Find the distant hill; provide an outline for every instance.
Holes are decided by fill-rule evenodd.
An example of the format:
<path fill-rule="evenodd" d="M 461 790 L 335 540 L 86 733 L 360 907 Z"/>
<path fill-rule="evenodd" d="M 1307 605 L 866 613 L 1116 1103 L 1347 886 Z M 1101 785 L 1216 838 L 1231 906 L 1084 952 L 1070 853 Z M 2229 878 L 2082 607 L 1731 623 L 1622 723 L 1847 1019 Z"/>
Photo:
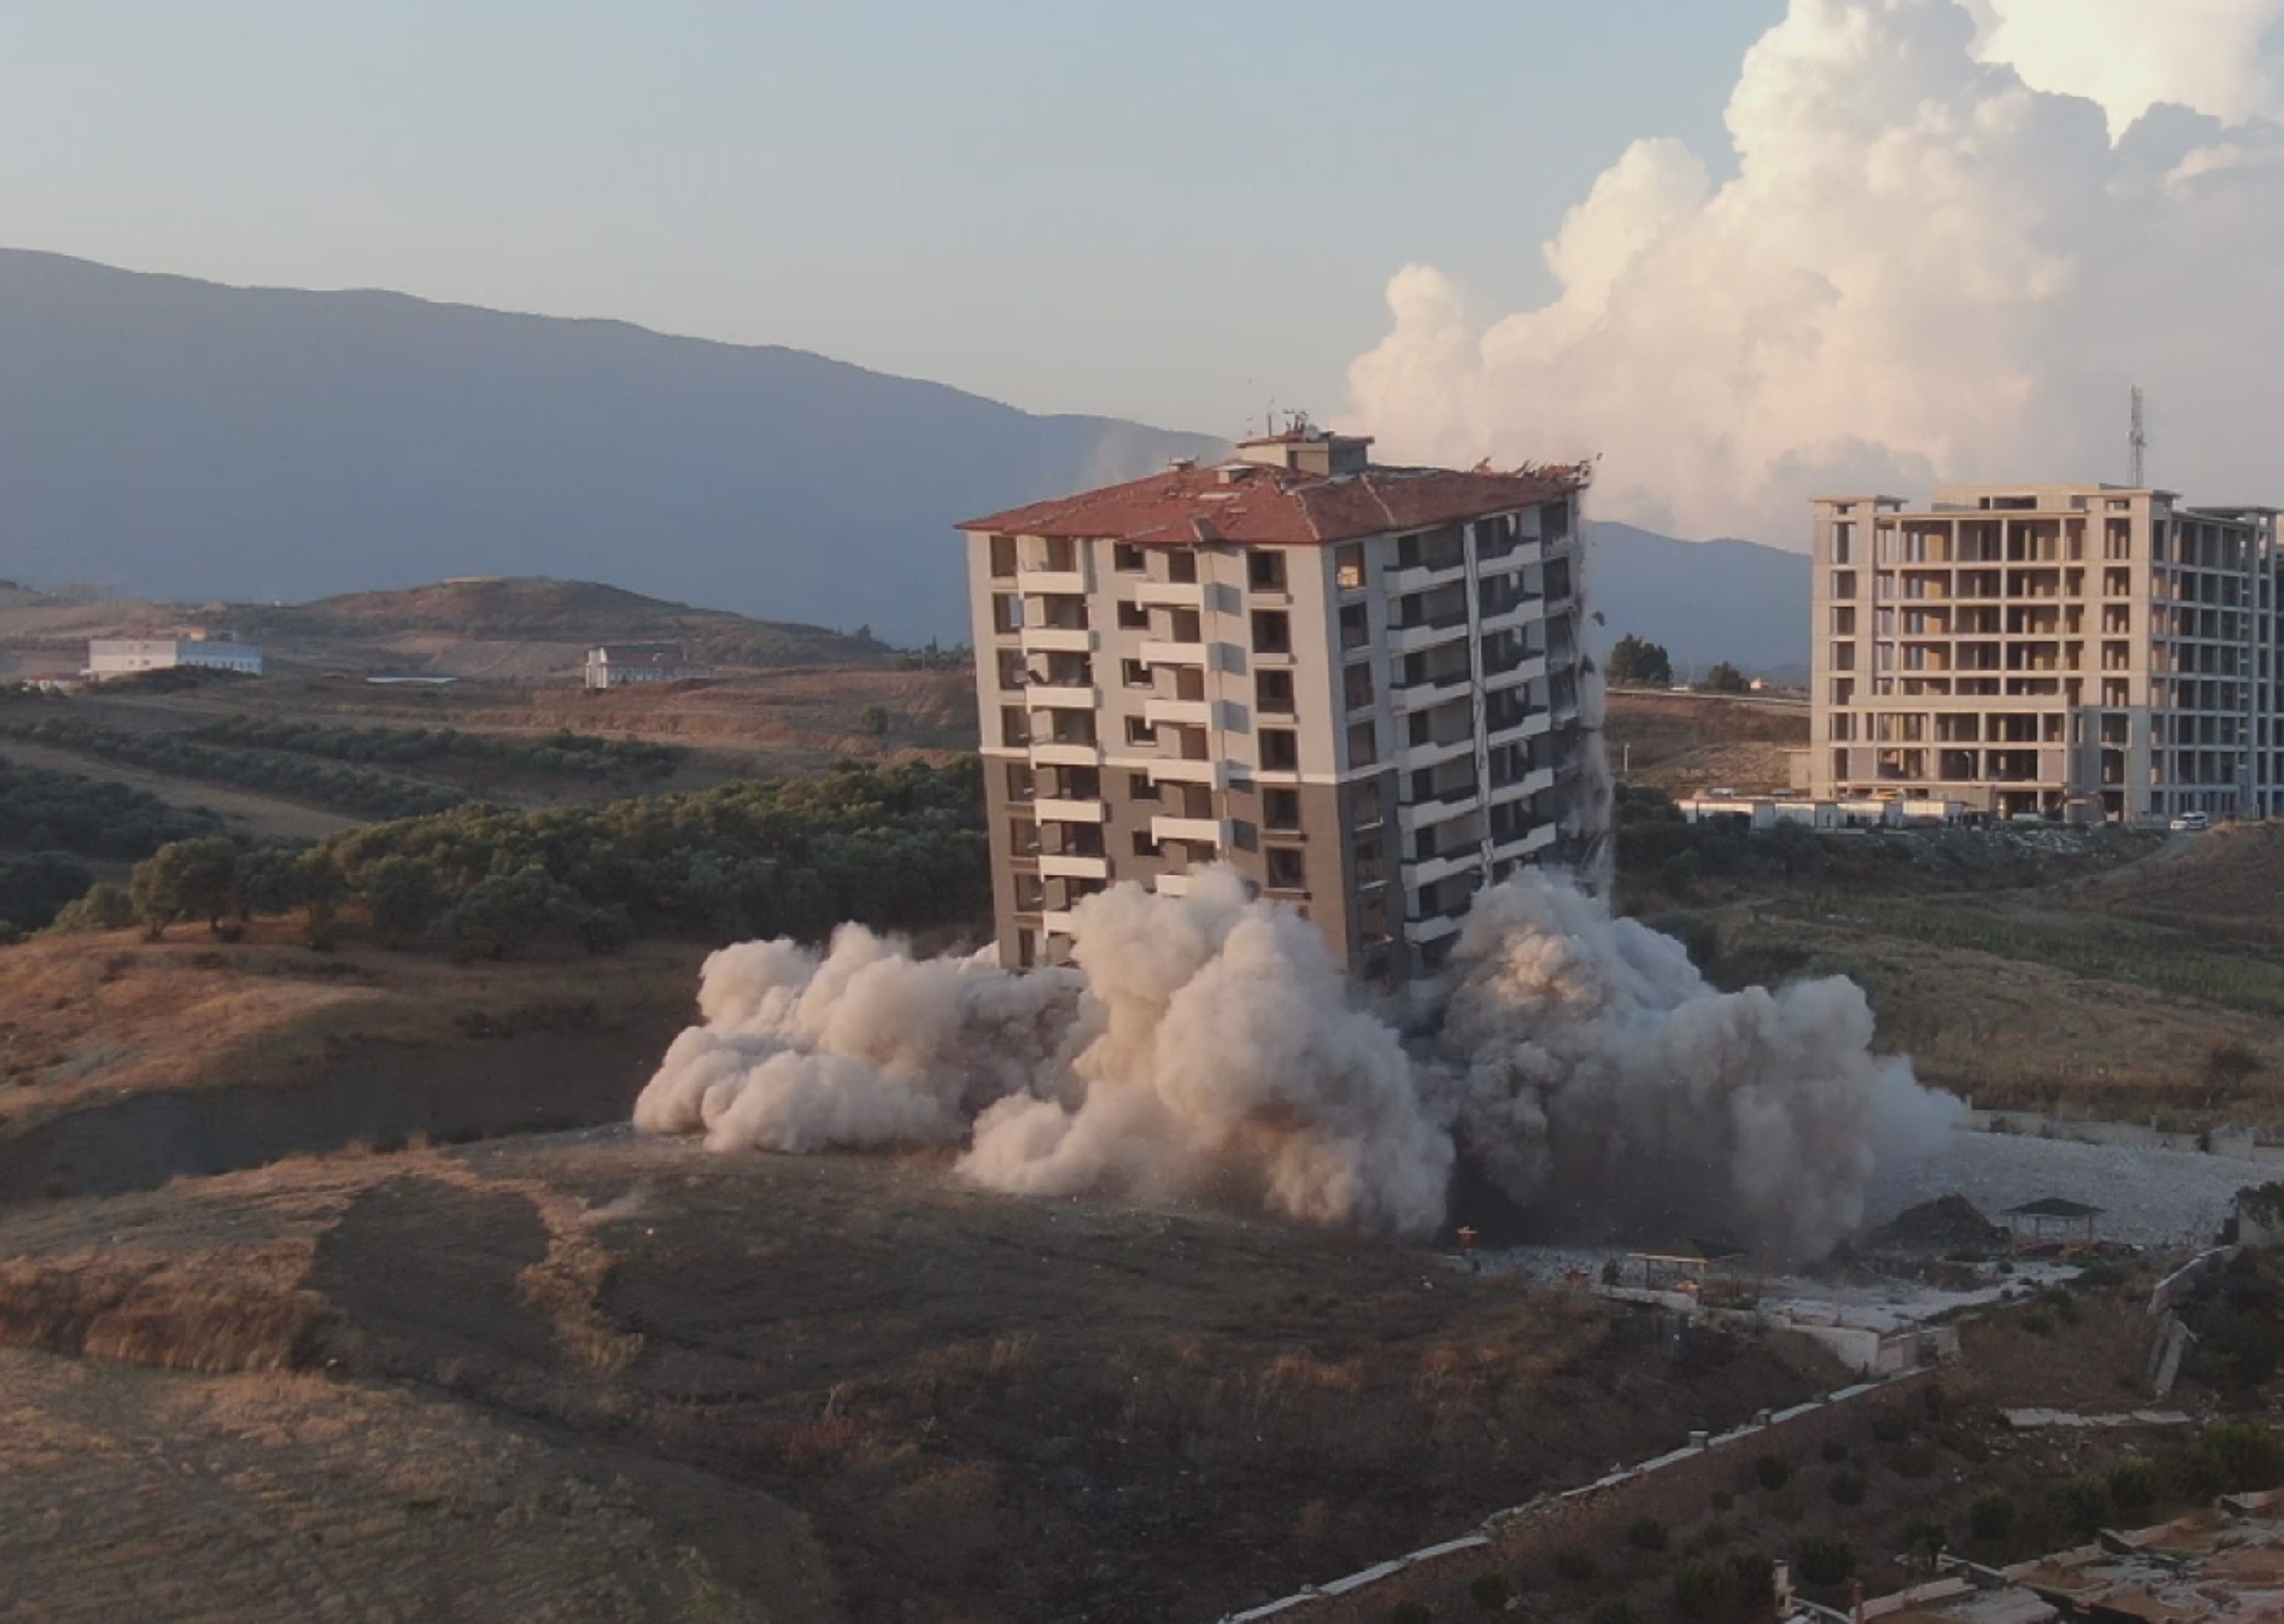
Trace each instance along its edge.
<path fill-rule="evenodd" d="M 1590 605 L 1602 622 L 1591 629 L 1592 644 L 1599 653 L 1627 633 L 1665 645 L 1680 674 L 1728 659 L 1751 674 L 1771 674 L 1803 680 L 1810 656 L 1811 578 L 1808 556 L 1733 538 L 1692 543 L 1612 522 L 1594 522 L 1588 526 L 1592 551 L 1588 577 Z"/>
<path fill-rule="evenodd" d="M 263 647 L 273 669 L 447 674 L 527 681 L 563 677 L 579 665 L 587 648 L 603 641 L 663 641 L 682 644 L 695 661 L 723 667 L 806 667 L 878 661 L 890 651 L 875 639 L 796 623 L 762 621 L 730 612 L 664 601 L 608 585 L 539 578 L 458 579 L 406 589 L 337 596 L 301 605 L 157 604 L 134 600 L 90 605 L 0 601 L 0 676 L 10 670 L 77 669 L 90 637 L 153 634 L 182 624 L 230 632 Z"/>
<path fill-rule="evenodd" d="M 103 580 L 134 598 L 287 600 L 474 574 L 616 580 L 640 592 L 784 620 L 872 628 L 898 642 L 968 637 L 958 519 L 1149 471 L 1174 456 L 1214 456 L 1220 442 L 1103 417 L 1033 416 L 946 386 L 883 374 L 799 351 L 671 338 L 623 323 L 507 314 L 384 293 L 248 290 L 119 270 L 44 253 L 0 249 L 0 575 L 34 582 Z"/>
<path fill-rule="evenodd" d="M 889 651 L 879 640 L 796 623 L 761 621 L 734 613 L 663 601 L 611 585 L 535 577 L 459 579 L 407 589 L 335 596 L 301 606 L 231 606 L 224 617 L 243 638 L 281 649 L 412 645 L 441 637 L 456 643 L 547 643 L 582 649 L 604 641 L 669 641 L 682 644 L 694 659 L 717 665 L 767 667 L 848 663 L 879 659 Z"/>

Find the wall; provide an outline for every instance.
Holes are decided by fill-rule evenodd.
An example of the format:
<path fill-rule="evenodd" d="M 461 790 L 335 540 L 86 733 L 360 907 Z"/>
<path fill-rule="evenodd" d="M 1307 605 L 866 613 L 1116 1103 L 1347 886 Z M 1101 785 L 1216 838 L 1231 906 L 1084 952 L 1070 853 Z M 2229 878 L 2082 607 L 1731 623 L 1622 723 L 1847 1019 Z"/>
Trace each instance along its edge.
<path fill-rule="evenodd" d="M 1465 1588 L 1484 1569 L 1542 1566 L 1564 1545 L 1615 1546 L 1631 1523 L 1644 1516 L 1676 1524 L 1699 1513 L 1716 1489 L 1735 1489 L 1750 1461 L 1764 1453 L 1801 1456 L 1860 1424 L 1866 1408 L 1910 1395 L 1935 1378 L 1936 1371 L 1922 1369 L 1880 1381 L 1857 1385 L 1564 1492 L 1549 1494 L 1489 1516 L 1476 1531 L 1254 1608 L 1226 1615 L 1221 1624 L 1275 1619 L 1284 1624 L 1379 1624 L 1399 1602 L 1414 1599 L 1429 1605 L 1439 1617 L 1465 1617 L 1474 1609 Z"/>

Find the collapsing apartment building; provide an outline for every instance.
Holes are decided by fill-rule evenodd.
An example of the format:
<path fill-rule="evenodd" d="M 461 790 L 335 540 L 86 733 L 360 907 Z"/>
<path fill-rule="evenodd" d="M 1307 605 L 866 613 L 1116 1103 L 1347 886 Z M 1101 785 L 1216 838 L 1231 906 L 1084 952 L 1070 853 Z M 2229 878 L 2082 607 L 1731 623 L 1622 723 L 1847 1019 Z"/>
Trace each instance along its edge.
<path fill-rule="evenodd" d="M 1261 893 L 1292 902 L 1315 922 L 1356 976 L 1390 983 L 1442 963 L 1474 892 L 1519 864 L 1577 858 L 1561 829 L 1577 830 L 1589 733 L 1581 714 L 1580 502 L 1583 469 L 1460 471 L 1371 464 L 1368 440 L 1301 428 L 1242 442 L 1234 457 L 966 522 L 1000 957 L 1011 966 L 1057 960 L 1068 951 L 1071 909 L 1087 894 L 1129 879 L 1177 895 L 1202 865 L 1230 863 Z"/>
<path fill-rule="evenodd" d="M 2279 726 L 2279 559 L 2277 509 L 2188 507 L 2164 490 L 2094 485 L 1942 486 L 1924 510 L 1879 494 L 1815 500 L 1811 790 L 1821 800 L 1878 795 L 1957 799 L 1994 814 L 2138 822 L 2180 815 L 2266 816 L 2284 809 L 2284 726 Z"/>

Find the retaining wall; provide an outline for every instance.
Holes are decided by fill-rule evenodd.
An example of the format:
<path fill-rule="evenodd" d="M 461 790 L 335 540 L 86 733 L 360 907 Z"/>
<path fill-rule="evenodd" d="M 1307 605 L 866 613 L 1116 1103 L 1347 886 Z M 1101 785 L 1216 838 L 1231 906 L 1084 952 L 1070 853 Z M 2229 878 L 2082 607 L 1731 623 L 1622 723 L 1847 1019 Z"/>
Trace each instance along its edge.
<path fill-rule="evenodd" d="M 1752 1461 L 1767 1452 L 1786 1456 L 1797 1467 L 1827 1439 L 1843 1435 L 1860 1421 L 1865 1408 L 1913 1394 L 1937 1373 L 1922 1369 L 1847 1387 L 1584 1485 L 1494 1513 L 1476 1531 L 1247 1610 L 1226 1615 L 1221 1624 L 1381 1624 L 1396 1604 L 1411 1598 L 1429 1604 L 1439 1617 L 1467 1617 L 1466 1587 L 1486 1568 L 1542 1567 L 1557 1549 L 1574 1545 L 1605 1553 L 1622 1544 L 1625 1529 L 1638 1518 L 1652 1517 L 1672 1525 L 1696 1517 L 1716 1490 L 1740 1490 Z"/>

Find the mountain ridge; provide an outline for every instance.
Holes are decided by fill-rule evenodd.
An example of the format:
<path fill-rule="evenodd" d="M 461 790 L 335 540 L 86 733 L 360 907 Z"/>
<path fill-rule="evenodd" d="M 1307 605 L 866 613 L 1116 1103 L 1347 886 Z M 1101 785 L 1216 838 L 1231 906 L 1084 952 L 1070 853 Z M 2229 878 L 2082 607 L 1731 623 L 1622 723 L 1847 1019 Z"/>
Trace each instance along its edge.
<path fill-rule="evenodd" d="M 739 345 L 657 332 L 613 318 L 524 315 L 389 291 L 243 288 L 0 248 L 0 329 L 11 363 L 0 371 L 0 577 L 106 583 L 134 597 L 179 602 L 294 603 L 475 575 L 610 582 L 647 596 L 738 612 L 765 621 L 870 628 L 894 643 L 968 640 L 960 519 L 1156 471 L 1173 457 L 1218 458 L 1224 442 L 1102 417 L 1035 416 L 946 385 L 885 374 L 782 345 Z M 1806 559 L 1749 543 L 1686 543 L 1606 522 L 1591 579 L 1602 646 L 1629 630 L 1662 642 L 1687 667 L 1726 659 L 1763 669 L 1806 661 Z"/>

